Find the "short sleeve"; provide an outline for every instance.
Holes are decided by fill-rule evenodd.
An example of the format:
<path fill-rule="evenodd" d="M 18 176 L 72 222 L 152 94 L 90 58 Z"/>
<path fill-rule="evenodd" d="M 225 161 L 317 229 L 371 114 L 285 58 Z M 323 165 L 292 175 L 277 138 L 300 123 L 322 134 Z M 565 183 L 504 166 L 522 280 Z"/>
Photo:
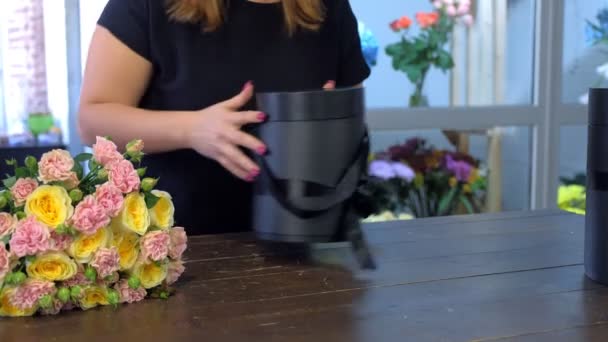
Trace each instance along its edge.
<path fill-rule="evenodd" d="M 150 61 L 149 18 L 149 8 L 148 0 L 109 0 L 104 9 L 97 23 L 108 30 L 118 39 L 139 55 Z"/>
<path fill-rule="evenodd" d="M 360 37 L 358 31 L 358 22 L 354 14 L 351 6 L 348 0 L 341 0 L 339 3 L 338 14 L 340 17 L 339 23 L 340 37 L 340 54 L 338 78 L 336 81 L 337 86 L 345 87 L 354 86 L 363 82 L 370 74 L 371 70 L 364 58 L 361 46 Z"/>

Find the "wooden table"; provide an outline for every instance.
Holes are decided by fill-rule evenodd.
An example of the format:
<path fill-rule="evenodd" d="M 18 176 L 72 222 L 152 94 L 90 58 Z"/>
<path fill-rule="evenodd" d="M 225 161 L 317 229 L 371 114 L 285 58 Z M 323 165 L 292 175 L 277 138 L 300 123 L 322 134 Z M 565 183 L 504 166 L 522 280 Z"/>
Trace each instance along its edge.
<path fill-rule="evenodd" d="M 115 311 L 110 308 L 96 309 L 83 313 L 70 313 L 54 318 L 0 320 L 0 341 L 142 341 L 254 341 L 415 341 L 608 341 L 608 289 L 585 279 L 583 272 L 584 217 L 558 212 L 545 211 L 532 213 L 513 213 L 442 218 L 369 225 L 366 230 L 379 266 L 376 271 L 359 271 L 348 246 L 341 244 L 316 246 L 308 260 L 299 248 L 264 247 L 244 235 L 198 237 L 190 240 L 188 269 L 175 295 L 167 301 L 155 300 L 122 307 Z"/>

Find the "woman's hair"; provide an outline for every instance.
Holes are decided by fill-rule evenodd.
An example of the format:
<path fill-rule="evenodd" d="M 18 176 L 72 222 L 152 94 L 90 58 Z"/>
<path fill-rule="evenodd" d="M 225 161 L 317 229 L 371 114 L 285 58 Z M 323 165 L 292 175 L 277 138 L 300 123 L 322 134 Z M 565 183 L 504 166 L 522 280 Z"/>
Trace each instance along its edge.
<path fill-rule="evenodd" d="M 179 22 L 201 23 L 205 31 L 214 31 L 222 25 L 225 19 L 225 11 L 227 4 L 230 0 L 167 0 L 168 4 L 168 12 L 171 18 Z M 299 29 L 312 30 L 318 30 L 324 19 L 324 8 L 322 0 L 281 0 L 283 10 L 285 23 L 287 31 L 292 34 Z"/>

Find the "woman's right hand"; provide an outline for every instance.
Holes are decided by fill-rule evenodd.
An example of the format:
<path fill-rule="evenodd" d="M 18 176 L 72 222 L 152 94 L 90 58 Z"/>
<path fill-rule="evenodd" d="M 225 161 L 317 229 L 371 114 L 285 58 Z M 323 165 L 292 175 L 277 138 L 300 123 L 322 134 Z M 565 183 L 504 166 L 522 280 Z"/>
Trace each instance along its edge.
<path fill-rule="evenodd" d="M 265 122 L 266 114 L 258 111 L 239 111 L 252 97 L 254 92 L 253 84 L 249 81 L 239 94 L 228 100 L 209 107 L 195 113 L 194 122 L 189 135 L 190 147 L 202 155 L 215 160 L 237 177 L 250 182 L 254 180 L 260 173 L 260 168 L 238 148 L 243 147 L 261 155 L 266 153 L 266 146 L 255 137 L 242 131 L 242 125 Z"/>

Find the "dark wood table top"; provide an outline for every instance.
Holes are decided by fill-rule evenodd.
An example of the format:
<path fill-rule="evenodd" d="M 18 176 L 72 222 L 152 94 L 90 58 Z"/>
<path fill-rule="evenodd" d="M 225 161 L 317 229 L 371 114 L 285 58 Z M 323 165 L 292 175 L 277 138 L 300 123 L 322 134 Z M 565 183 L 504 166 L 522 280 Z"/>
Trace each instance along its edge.
<path fill-rule="evenodd" d="M 584 218 L 556 211 L 544 211 L 440 218 L 368 225 L 365 229 L 379 267 L 376 271 L 361 271 L 346 244 L 318 245 L 308 254 L 301 248 L 282 246 L 271 247 L 255 242 L 249 235 L 209 236 L 192 238 L 189 246 L 187 270 L 174 295 L 168 301 L 154 300 L 113 309 L 104 308 L 52 317 L 0 320 L 0 341 L 171 341 L 370 341 L 374 342 L 389 341 L 608 341 L 608 289 L 585 278 L 583 267 Z"/>

